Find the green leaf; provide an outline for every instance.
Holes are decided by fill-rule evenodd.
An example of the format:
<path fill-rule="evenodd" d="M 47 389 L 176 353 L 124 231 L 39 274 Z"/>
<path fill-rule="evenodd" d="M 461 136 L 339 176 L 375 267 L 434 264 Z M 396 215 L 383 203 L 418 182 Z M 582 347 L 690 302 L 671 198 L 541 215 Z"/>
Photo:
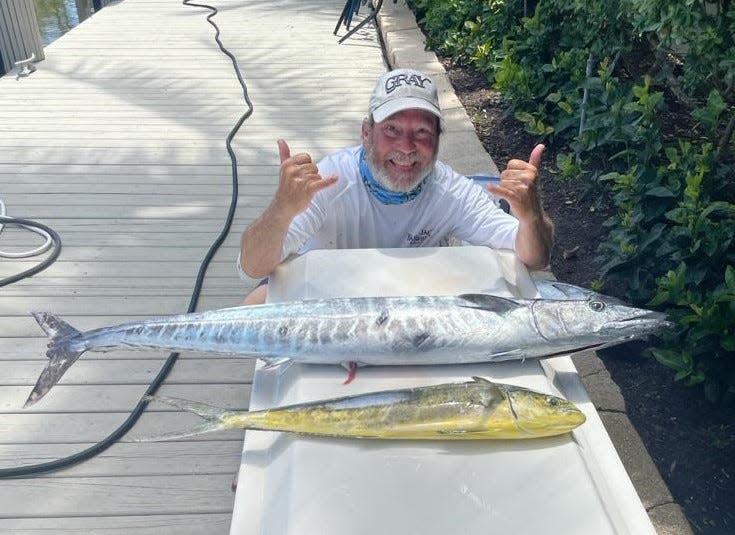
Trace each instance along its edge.
<path fill-rule="evenodd" d="M 705 382 L 704 389 L 705 395 L 708 400 L 709 401 L 714 404 L 718 403 L 720 399 L 722 394 L 722 390 L 720 384 L 714 380 L 710 379 Z"/>
<path fill-rule="evenodd" d="M 529 113 L 525 112 L 516 112 L 515 117 L 520 121 L 526 123 L 531 123 L 535 122 L 535 118 Z"/>
<path fill-rule="evenodd" d="M 683 353 L 675 350 L 659 349 L 652 349 L 652 352 L 657 361 L 670 368 L 680 371 L 687 371 L 691 370 L 690 363 L 687 362 L 687 359 Z"/>
<path fill-rule="evenodd" d="M 676 194 L 670 189 L 664 186 L 659 186 L 650 189 L 645 192 L 646 196 L 662 198 L 667 198 L 676 197 Z"/>
<path fill-rule="evenodd" d="M 557 104 L 559 108 L 570 114 L 573 113 L 573 108 L 568 102 L 562 101 Z"/>
<path fill-rule="evenodd" d="M 664 303 L 669 300 L 670 295 L 668 291 L 660 290 L 647 304 L 647 306 L 652 307 L 656 307 Z"/>
<path fill-rule="evenodd" d="M 725 272 L 725 282 L 727 287 L 731 292 L 735 292 L 735 268 L 731 265 L 727 265 Z"/>
<path fill-rule="evenodd" d="M 730 203 L 722 201 L 716 201 L 709 204 L 702 212 L 702 217 L 709 217 L 710 214 L 715 213 L 726 217 L 725 214 L 730 213 L 735 214 L 735 206 Z"/>
<path fill-rule="evenodd" d="M 735 352 L 735 335 L 731 334 L 720 337 L 720 346 L 727 351 Z"/>
<path fill-rule="evenodd" d="M 643 240 L 641 242 L 638 249 L 639 251 L 643 251 L 653 243 L 657 241 L 661 236 L 666 227 L 664 224 L 656 224 L 651 230 L 647 237 Z"/>
<path fill-rule="evenodd" d="M 677 372 L 674 377 L 674 381 L 679 381 L 685 378 L 690 375 L 690 371 L 686 370 L 682 370 L 682 371 Z"/>

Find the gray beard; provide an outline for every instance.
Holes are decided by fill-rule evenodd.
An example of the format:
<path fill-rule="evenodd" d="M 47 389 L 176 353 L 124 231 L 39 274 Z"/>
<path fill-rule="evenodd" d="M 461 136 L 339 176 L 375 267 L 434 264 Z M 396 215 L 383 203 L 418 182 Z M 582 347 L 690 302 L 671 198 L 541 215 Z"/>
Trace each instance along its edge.
<path fill-rule="evenodd" d="M 423 170 L 419 172 L 417 178 L 403 186 L 398 186 L 394 184 L 387 171 L 383 165 L 378 165 L 375 160 L 372 147 L 366 148 L 367 156 L 367 162 L 375 180 L 384 188 L 390 191 L 398 193 L 406 193 L 411 191 L 430 175 L 437 160 L 437 153 Z"/>

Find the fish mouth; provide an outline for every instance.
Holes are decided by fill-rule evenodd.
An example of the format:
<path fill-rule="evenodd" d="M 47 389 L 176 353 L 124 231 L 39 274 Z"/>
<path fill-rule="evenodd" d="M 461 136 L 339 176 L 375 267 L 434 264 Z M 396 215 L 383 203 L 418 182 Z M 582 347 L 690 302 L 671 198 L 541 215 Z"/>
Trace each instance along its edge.
<path fill-rule="evenodd" d="M 618 329 L 637 328 L 643 331 L 649 331 L 661 329 L 669 329 L 674 327 L 676 324 L 668 320 L 668 316 L 664 313 L 653 311 L 645 311 L 640 314 L 625 318 L 616 320 L 605 325 L 613 329 Z"/>
<path fill-rule="evenodd" d="M 576 408 L 571 407 L 567 409 L 557 409 L 557 412 L 551 416 L 546 416 L 531 420 L 516 419 L 516 426 L 529 435 L 538 437 L 559 435 L 573 430 L 586 422 L 586 417 L 584 413 Z"/>

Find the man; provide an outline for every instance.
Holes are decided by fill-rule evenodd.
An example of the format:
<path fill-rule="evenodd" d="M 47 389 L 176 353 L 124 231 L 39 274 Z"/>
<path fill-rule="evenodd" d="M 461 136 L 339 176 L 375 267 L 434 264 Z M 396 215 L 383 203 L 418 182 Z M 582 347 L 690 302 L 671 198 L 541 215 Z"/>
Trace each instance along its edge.
<path fill-rule="evenodd" d="M 316 249 L 437 246 L 448 235 L 475 245 L 513 249 L 521 261 L 531 269 L 544 267 L 549 261 L 553 228 L 541 205 L 537 185 L 538 170 L 544 146 L 534 147 L 529 161 L 511 160 L 501 175 L 500 184 L 486 186 L 490 193 L 508 201 L 513 217 L 499 209 L 487 192 L 437 159 L 442 122 L 436 86 L 429 76 L 411 69 L 396 69 L 380 77 L 371 96 L 368 116 L 362 123 L 362 145 L 342 150 L 323 159 L 316 165 L 307 153 L 292 155 L 285 140 L 277 140 L 281 163 L 278 189 L 270 205 L 243 233 L 239 268 L 253 279 L 267 277 L 281 261 L 291 254 Z M 245 298 L 245 304 L 263 303 L 266 295 L 266 285 L 261 285 Z"/>

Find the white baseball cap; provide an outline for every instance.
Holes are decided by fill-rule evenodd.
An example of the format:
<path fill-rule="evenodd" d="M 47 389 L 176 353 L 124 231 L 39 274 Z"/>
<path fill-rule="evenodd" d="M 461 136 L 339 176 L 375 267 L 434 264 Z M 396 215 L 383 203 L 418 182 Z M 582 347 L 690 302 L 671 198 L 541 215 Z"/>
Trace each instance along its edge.
<path fill-rule="evenodd" d="M 432 79 L 424 73 L 411 69 L 402 68 L 390 71 L 381 76 L 376 84 L 370 99 L 369 110 L 375 122 L 381 122 L 395 113 L 408 109 L 421 109 L 429 112 L 441 119 L 441 112 L 439 107 L 438 96 L 436 85 Z"/>

